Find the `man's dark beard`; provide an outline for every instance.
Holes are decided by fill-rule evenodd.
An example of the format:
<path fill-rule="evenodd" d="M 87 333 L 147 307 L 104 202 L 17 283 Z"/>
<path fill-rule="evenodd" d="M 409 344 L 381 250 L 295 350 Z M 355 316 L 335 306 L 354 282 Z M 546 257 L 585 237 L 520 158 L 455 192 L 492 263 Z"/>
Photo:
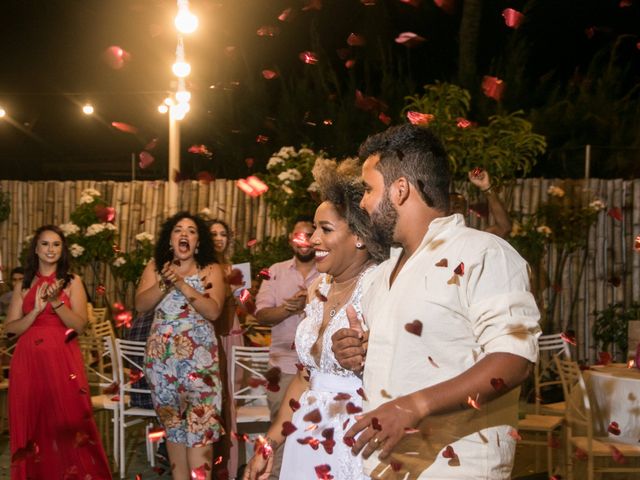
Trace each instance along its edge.
<path fill-rule="evenodd" d="M 372 227 L 371 233 L 373 240 L 381 246 L 385 252 L 388 252 L 389 248 L 396 243 L 393 238 L 395 229 L 398 219 L 398 214 L 390 200 L 388 190 L 386 190 L 383 198 L 370 216 Z"/>
<path fill-rule="evenodd" d="M 315 256 L 315 251 L 313 250 L 306 254 L 301 254 L 299 251 L 295 250 L 294 255 L 300 262 L 305 263 L 309 262 L 314 260 Z"/>

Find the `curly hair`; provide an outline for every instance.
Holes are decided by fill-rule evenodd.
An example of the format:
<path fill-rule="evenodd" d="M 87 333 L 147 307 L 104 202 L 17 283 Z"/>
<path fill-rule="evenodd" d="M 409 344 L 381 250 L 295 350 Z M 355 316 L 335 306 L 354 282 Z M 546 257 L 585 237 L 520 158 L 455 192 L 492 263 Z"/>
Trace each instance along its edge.
<path fill-rule="evenodd" d="M 60 228 L 54 225 L 43 225 L 36 230 L 31 241 L 27 255 L 23 281 L 22 285 L 23 289 L 27 289 L 31 287 L 32 281 L 38 271 L 39 263 L 39 259 L 36 252 L 37 244 L 42 233 L 46 231 L 50 231 L 56 234 L 60 237 L 62 244 L 61 256 L 56 265 L 56 278 L 63 280 L 63 284 L 62 288 L 66 288 L 73 276 L 70 272 L 70 254 L 64 234 Z"/>
<path fill-rule="evenodd" d="M 360 208 L 360 202 L 364 193 L 364 186 L 360 178 L 360 166 L 357 159 L 346 159 L 339 164 L 334 160 L 318 160 L 314 166 L 312 173 L 316 182 L 318 183 L 321 200 L 330 202 L 347 223 L 350 232 L 360 237 L 366 246 L 370 255 L 377 263 L 388 257 L 388 247 L 375 241 L 371 234 L 372 230 L 371 221 L 366 211 Z"/>
<path fill-rule="evenodd" d="M 420 193 L 423 199 L 428 206 L 446 213 L 449 209 L 449 186 L 451 178 L 448 160 L 444 147 L 438 137 L 430 129 L 408 124 L 397 126 L 391 127 L 380 133 L 368 137 L 360 146 L 359 155 L 362 161 L 373 155 L 379 155 L 380 159 L 376 167 L 383 175 L 385 187 L 387 187 L 400 177 L 405 177 Z"/>
<path fill-rule="evenodd" d="M 195 223 L 198 233 L 198 253 L 194 253 L 194 259 L 199 268 L 201 268 L 214 263 L 218 263 L 216 258 L 214 246 L 213 242 L 205 221 L 200 216 L 194 215 L 186 211 L 176 213 L 162 224 L 156 245 L 154 254 L 154 258 L 156 265 L 156 269 L 159 273 L 166 262 L 173 260 L 173 252 L 170 245 L 171 235 L 174 228 L 179 221 L 186 218 L 191 220 Z"/>
<path fill-rule="evenodd" d="M 211 235 L 210 228 L 215 224 L 223 225 L 222 226 L 225 230 L 227 234 L 227 243 L 223 252 L 222 253 L 222 259 L 217 256 L 219 262 L 224 259 L 226 261 L 230 255 L 233 239 L 232 231 L 229 226 L 225 221 L 221 219 L 216 218 L 211 220 L 205 220 L 206 225 L 209 233 Z"/>

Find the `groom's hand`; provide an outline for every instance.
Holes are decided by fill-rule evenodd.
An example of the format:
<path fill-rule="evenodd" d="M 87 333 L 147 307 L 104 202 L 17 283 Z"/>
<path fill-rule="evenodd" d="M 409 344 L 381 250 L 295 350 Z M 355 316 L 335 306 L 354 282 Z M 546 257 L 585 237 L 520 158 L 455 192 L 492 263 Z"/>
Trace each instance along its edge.
<path fill-rule="evenodd" d="M 365 414 L 356 417 L 357 422 L 344 434 L 344 438 L 357 438 L 352 448 L 352 454 L 357 455 L 361 450 L 363 458 L 369 458 L 376 450 L 380 450 L 379 459 L 383 460 L 388 457 L 397 443 L 402 439 L 404 435 L 418 433 L 415 429 L 421 418 L 414 400 L 410 394 L 392 400 Z"/>
<path fill-rule="evenodd" d="M 363 331 L 354 308 L 350 304 L 347 308 L 347 316 L 349 320 L 350 328 L 346 328 L 340 329 L 333 334 L 332 339 L 332 350 L 339 364 L 346 369 L 358 373 L 363 370 L 368 344 L 369 331 Z"/>

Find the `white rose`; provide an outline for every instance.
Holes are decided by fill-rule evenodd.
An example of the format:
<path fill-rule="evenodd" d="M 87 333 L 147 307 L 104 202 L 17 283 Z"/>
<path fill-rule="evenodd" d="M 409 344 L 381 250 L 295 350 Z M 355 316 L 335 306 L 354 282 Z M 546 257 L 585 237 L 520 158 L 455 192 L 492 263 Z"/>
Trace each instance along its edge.
<path fill-rule="evenodd" d="M 301 148 L 298 153 L 300 155 L 315 155 L 315 152 L 310 149 L 306 148 Z"/>
<path fill-rule="evenodd" d="M 67 236 L 75 234 L 79 232 L 80 231 L 80 227 L 75 224 L 70 222 L 71 223 L 66 223 L 59 225 L 60 230 L 61 229 L 65 236 Z"/>
<path fill-rule="evenodd" d="M 85 248 L 75 243 L 71 245 L 69 249 L 72 256 L 72 257 L 76 258 L 80 256 L 84 253 L 85 249 Z"/>
<path fill-rule="evenodd" d="M 146 232 L 141 232 L 135 236 L 135 238 L 138 242 L 149 241 L 153 241 L 153 237 L 150 233 Z"/>
<path fill-rule="evenodd" d="M 282 182 L 283 182 L 289 178 L 288 170 L 286 171 L 284 171 L 279 174 L 278 175 L 278 179 Z"/>
<path fill-rule="evenodd" d="M 589 205 L 590 208 L 596 211 L 599 211 L 605 209 L 606 207 L 605 203 L 602 200 L 598 199 L 594 199 Z"/>
<path fill-rule="evenodd" d="M 84 189 L 81 193 L 81 196 L 85 196 L 86 195 L 94 197 L 98 197 L 100 196 L 100 192 L 95 189 L 91 188 L 86 188 L 88 189 Z"/>
<path fill-rule="evenodd" d="M 307 189 L 307 191 L 312 192 L 318 192 L 319 190 L 319 184 L 315 181 L 311 183 Z"/>
<path fill-rule="evenodd" d="M 126 263 L 126 259 L 124 257 L 120 256 L 121 257 L 117 257 L 112 263 L 113 266 L 115 267 L 119 267 L 125 264 Z"/>
<path fill-rule="evenodd" d="M 282 147 L 277 154 L 277 156 L 287 159 L 291 156 L 295 156 L 296 152 L 294 148 L 290 146 L 285 146 L 287 147 Z"/>
<path fill-rule="evenodd" d="M 33 241 L 34 235 L 32 234 L 25 237 L 25 242 L 30 242 L 32 239 Z"/>
<path fill-rule="evenodd" d="M 105 224 L 101 224 L 97 223 L 89 226 L 84 234 L 88 237 L 93 236 L 102 232 L 105 228 Z"/>
<path fill-rule="evenodd" d="M 112 223 L 111 223 L 108 222 L 103 224 L 105 229 L 108 230 L 113 231 L 117 231 L 117 226 L 116 226 Z"/>
<path fill-rule="evenodd" d="M 561 188 L 553 185 L 548 188 L 548 194 L 556 197 L 561 198 L 565 195 L 565 191 Z"/>
<path fill-rule="evenodd" d="M 288 186 L 286 185 L 282 185 L 281 187 L 284 192 L 288 195 L 292 195 L 294 193 L 292 189 Z"/>
<path fill-rule="evenodd" d="M 292 169 L 288 169 L 290 179 L 296 181 L 302 179 L 302 174 L 297 169 L 293 168 Z"/>
<path fill-rule="evenodd" d="M 542 225 L 536 228 L 537 232 L 541 233 L 542 234 L 546 237 L 550 236 L 552 232 L 552 231 L 549 226 L 544 225 Z"/>
<path fill-rule="evenodd" d="M 90 195 L 82 195 L 80 199 L 80 204 L 84 204 L 93 202 L 95 198 Z"/>
<path fill-rule="evenodd" d="M 282 158 L 275 156 L 270 158 L 267 164 L 266 169 L 270 170 L 281 164 L 284 164 L 285 162 Z"/>

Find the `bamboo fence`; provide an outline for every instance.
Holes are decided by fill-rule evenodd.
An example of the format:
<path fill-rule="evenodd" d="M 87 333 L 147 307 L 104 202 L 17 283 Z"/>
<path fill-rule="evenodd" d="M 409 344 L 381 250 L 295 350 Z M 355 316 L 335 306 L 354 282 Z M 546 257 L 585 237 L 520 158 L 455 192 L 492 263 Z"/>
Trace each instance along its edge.
<path fill-rule="evenodd" d="M 640 233 L 640 180 L 572 180 L 520 179 L 502 193 L 507 207 L 512 212 L 532 213 L 548 197 L 547 190 L 551 184 L 565 187 L 566 191 L 579 188 L 604 201 L 607 206 L 590 232 L 584 272 L 578 284 L 577 280 L 585 256 L 579 251 L 568 260 L 561 286 L 555 286 L 558 297 L 550 333 L 571 328 L 575 330 L 578 346 L 578 359 L 594 358 L 593 344 L 590 332 L 595 318 L 594 311 L 606 308 L 610 303 L 640 301 L 640 253 L 634 250 L 634 240 Z M 106 202 L 115 207 L 121 249 L 126 250 L 133 247 L 135 235 L 145 231 L 155 236 L 161 223 L 168 217 L 167 182 L 161 181 L 107 182 L 85 181 L 53 181 L 23 182 L 2 180 L 0 187 L 10 195 L 12 208 L 10 218 L 0 224 L 0 250 L 5 271 L 16 265 L 23 241 L 40 225 L 65 223 L 77 205 L 83 188 L 95 188 Z M 213 217 L 221 218 L 229 224 L 237 240 L 242 244 L 251 239 L 261 240 L 285 233 L 285 225 L 269 217 L 264 197 L 254 198 L 248 197 L 235 187 L 235 181 L 219 179 L 209 183 L 186 181 L 179 184 L 179 209 L 196 213 L 207 207 Z M 551 249 L 546 256 L 545 262 L 548 272 L 552 271 L 556 253 Z M 482 228 L 488 221 L 470 215 L 468 221 L 471 226 Z M 622 211 L 622 219 L 618 220 L 606 212 L 615 206 Z M 88 270 L 84 279 L 91 288 L 94 282 Z M 112 279 L 107 279 L 106 292 L 113 291 Z M 548 302 L 551 286 L 543 294 L 543 301 Z M 468 185 L 461 185 L 461 190 L 468 190 Z"/>

